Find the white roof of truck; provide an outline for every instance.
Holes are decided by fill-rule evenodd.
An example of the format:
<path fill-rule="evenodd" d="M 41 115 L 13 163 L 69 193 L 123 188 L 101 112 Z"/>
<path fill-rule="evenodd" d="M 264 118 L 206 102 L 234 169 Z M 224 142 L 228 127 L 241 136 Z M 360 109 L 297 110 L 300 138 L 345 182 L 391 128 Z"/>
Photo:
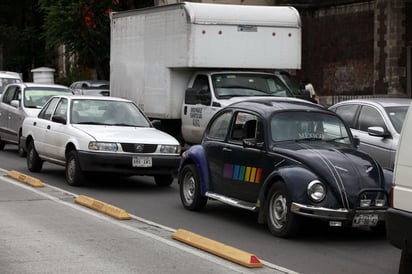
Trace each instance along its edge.
<path fill-rule="evenodd" d="M 298 12 L 294 7 L 288 6 L 262 6 L 246 5 L 224 4 L 200 3 L 186 2 L 176 4 L 164 5 L 146 8 L 112 13 L 112 18 L 117 18 L 125 16 L 132 16 L 138 14 L 144 14 L 169 10 L 178 9 L 184 9 L 188 18 L 188 22 L 192 24 L 225 25 L 262 26 L 300 28 L 301 24 L 300 16 Z"/>
<path fill-rule="evenodd" d="M 276 26 L 285 27 L 300 28 L 301 24 L 299 13 L 296 9 L 290 6 L 262 6 L 244 5 L 222 4 L 199 3 L 185 2 L 183 4 L 192 24 L 200 24 L 238 25 L 241 24 L 255 26 Z"/>

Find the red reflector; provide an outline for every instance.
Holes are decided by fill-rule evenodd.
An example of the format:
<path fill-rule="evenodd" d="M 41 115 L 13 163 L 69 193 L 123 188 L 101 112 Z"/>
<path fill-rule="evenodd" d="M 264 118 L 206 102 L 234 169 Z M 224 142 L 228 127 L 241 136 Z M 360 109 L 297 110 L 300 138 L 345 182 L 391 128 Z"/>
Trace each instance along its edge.
<path fill-rule="evenodd" d="M 250 263 L 253 264 L 260 264 L 261 263 L 257 257 L 255 256 L 251 256 Z"/>

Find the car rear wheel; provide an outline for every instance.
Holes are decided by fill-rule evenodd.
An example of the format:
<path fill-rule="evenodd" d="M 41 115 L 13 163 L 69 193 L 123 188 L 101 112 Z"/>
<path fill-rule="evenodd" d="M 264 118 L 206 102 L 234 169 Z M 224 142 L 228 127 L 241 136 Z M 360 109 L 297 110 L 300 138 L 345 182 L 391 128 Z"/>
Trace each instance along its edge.
<path fill-rule="evenodd" d="M 287 191 L 286 186 L 281 182 L 276 182 L 270 189 L 267 199 L 266 208 L 266 218 L 268 227 L 271 233 L 276 236 L 285 238 L 293 236 L 297 233 L 299 227 L 300 221 L 300 216 L 295 214 L 290 211 L 291 205 L 291 200 L 290 196 Z"/>
<path fill-rule="evenodd" d="M 183 167 L 181 175 L 179 177 L 179 184 L 180 196 L 183 206 L 189 210 L 198 211 L 202 210 L 206 205 L 207 201 L 207 197 L 201 196 L 200 185 L 200 180 L 198 172 L 194 164 L 190 164 Z"/>
<path fill-rule="evenodd" d="M 154 177 L 155 183 L 159 186 L 170 186 L 172 184 L 173 180 L 173 176 L 169 175 L 155 175 Z"/>
<path fill-rule="evenodd" d="M 79 186 L 84 184 L 84 180 L 85 180 L 84 174 L 80 167 L 80 166 L 77 153 L 74 149 L 68 153 L 66 161 L 66 179 L 67 183 L 71 186 Z"/>
<path fill-rule="evenodd" d="M 35 142 L 31 141 L 28 146 L 27 159 L 26 157 L 27 167 L 31 172 L 37 172 L 41 171 L 43 165 L 43 161 L 39 158 L 39 156 L 35 148 L 34 143 Z"/>

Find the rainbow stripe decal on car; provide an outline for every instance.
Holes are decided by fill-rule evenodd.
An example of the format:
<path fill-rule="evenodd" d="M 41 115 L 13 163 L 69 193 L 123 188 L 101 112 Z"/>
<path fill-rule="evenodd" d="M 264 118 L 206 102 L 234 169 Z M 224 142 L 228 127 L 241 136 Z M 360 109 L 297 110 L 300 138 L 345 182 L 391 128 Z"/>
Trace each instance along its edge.
<path fill-rule="evenodd" d="M 262 168 L 246 166 L 235 165 L 229 164 L 224 164 L 224 172 L 223 174 L 224 178 L 230 178 L 228 179 L 243 181 L 253 183 L 260 183 L 261 178 Z"/>

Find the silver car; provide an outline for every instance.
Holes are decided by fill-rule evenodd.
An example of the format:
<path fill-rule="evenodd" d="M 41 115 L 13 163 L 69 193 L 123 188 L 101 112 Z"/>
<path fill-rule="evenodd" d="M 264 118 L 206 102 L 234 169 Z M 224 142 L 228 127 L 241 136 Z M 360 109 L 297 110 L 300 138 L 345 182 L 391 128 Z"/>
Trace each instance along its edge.
<path fill-rule="evenodd" d="M 329 108 L 340 116 L 350 128 L 353 136 L 358 138 L 360 142 L 358 149 L 368 153 L 380 163 L 382 167 L 393 169 L 396 151 L 397 149 L 399 136 L 402 128 L 406 113 L 412 100 L 405 98 L 369 98 L 367 99 L 361 99 L 349 100 L 337 103 Z"/>
<path fill-rule="evenodd" d="M 61 85 L 49 84 L 27 83 L 14 83 L 8 85 L 2 95 L 0 101 L 0 150 L 3 150 L 6 143 L 9 143 L 19 145 L 20 141 L 22 124 L 24 119 L 29 116 L 35 116 L 39 113 L 41 108 L 48 100 L 52 95 L 69 94 L 73 94 L 73 91 L 67 87 Z M 24 156 L 25 152 L 23 148 L 19 146 L 19 155 Z"/>

